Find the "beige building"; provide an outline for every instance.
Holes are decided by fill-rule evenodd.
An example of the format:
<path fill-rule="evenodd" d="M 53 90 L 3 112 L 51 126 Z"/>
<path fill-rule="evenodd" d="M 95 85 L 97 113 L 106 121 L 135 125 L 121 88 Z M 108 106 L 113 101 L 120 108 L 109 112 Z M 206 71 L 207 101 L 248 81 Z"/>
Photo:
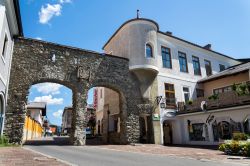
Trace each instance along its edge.
<path fill-rule="evenodd" d="M 71 132 L 72 116 L 72 109 L 73 111 L 72 107 L 65 107 L 62 115 L 62 132 L 65 134 L 69 134 Z"/>
<path fill-rule="evenodd" d="M 96 110 L 96 130 L 95 134 L 98 135 L 102 136 L 104 143 L 119 143 L 120 135 L 120 109 L 119 94 L 113 90 L 112 90 L 108 88 L 100 87 L 96 87 L 94 90 L 94 107 Z"/>

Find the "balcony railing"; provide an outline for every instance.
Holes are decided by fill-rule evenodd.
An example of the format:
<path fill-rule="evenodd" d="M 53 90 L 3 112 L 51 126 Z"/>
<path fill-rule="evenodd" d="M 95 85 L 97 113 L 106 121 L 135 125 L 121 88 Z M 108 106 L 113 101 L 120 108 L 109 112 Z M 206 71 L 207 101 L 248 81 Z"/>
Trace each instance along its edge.
<path fill-rule="evenodd" d="M 205 109 L 207 110 L 211 110 L 215 109 L 231 107 L 236 106 L 245 105 L 250 104 L 250 96 L 249 94 L 243 95 L 239 95 L 235 92 L 233 91 L 229 91 L 231 92 L 226 92 L 218 94 L 218 96 L 214 98 L 210 99 L 202 97 L 195 100 L 191 102 L 185 104 L 184 102 L 178 102 L 178 110 L 180 113 L 189 112 L 193 112 L 202 111 L 202 109 L 201 102 L 206 103 Z M 206 102 L 203 102 L 204 101 Z"/>

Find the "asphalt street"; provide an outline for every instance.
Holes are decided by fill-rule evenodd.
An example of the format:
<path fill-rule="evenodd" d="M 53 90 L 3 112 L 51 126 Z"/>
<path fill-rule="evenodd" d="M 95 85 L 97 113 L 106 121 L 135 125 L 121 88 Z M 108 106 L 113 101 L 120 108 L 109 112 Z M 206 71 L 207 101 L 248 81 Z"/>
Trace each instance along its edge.
<path fill-rule="evenodd" d="M 106 149 L 101 147 L 95 146 L 83 146 L 79 147 L 75 146 L 69 146 L 47 145 L 37 146 L 25 145 L 24 148 L 39 152 L 46 155 L 54 157 L 72 164 L 72 165 L 87 166 L 238 166 L 241 164 L 233 163 L 224 163 L 221 161 L 197 160 L 197 159 L 184 158 L 172 156 L 154 155 L 139 153 L 126 152 L 114 150 Z"/>

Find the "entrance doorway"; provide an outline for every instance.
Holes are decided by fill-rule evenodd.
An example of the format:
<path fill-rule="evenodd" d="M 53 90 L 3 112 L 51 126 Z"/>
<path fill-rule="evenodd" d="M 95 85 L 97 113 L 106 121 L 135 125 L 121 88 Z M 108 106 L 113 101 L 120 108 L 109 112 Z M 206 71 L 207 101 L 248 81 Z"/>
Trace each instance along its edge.
<path fill-rule="evenodd" d="M 173 142 L 172 126 L 170 122 L 166 121 L 164 121 L 163 126 L 163 138 L 165 147 L 167 145 L 171 145 Z"/>
<path fill-rule="evenodd" d="M 153 131 L 152 124 L 152 119 L 151 115 L 140 115 L 139 119 L 140 129 L 140 143 L 153 143 L 153 137 L 152 139 L 153 134 L 152 129 Z"/>

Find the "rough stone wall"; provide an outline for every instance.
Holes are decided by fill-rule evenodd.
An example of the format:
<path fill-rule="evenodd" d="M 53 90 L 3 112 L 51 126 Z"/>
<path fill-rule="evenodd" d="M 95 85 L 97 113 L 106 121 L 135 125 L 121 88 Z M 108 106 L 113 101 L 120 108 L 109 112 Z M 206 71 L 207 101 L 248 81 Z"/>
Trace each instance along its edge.
<path fill-rule="evenodd" d="M 121 143 L 139 142 L 139 115 L 137 105 L 143 103 L 142 99 L 140 95 L 139 86 L 137 79 L 133 74 L 129 72 L 128 60 L 123 58 L 108 55 L 104 55 L 97 53 L 76 48 L 69 47 L 37 40 L 21 38 L 17 38 L 15 41 L 10 79 L 9 92 L 4 133 L 10 138 L 10 142 L 21 144 L 22 142 L 23 126 L 26 112 L 25 106 L 27 103 L 27 97 L 31 86 L 37 83 L 48 82 L 59 83 L 71 89 L 73 93 L 73 104 L 72 127 L 71 140 L 74 145 L 85 145 L 85 139 L 84 130 L 87 124 L 85 107 L 87 106 L 86 99 L 87 93 L 90 88 L 97 86 L 101 86 L 113 89 L 120 94 L 121 112 Z"/>

